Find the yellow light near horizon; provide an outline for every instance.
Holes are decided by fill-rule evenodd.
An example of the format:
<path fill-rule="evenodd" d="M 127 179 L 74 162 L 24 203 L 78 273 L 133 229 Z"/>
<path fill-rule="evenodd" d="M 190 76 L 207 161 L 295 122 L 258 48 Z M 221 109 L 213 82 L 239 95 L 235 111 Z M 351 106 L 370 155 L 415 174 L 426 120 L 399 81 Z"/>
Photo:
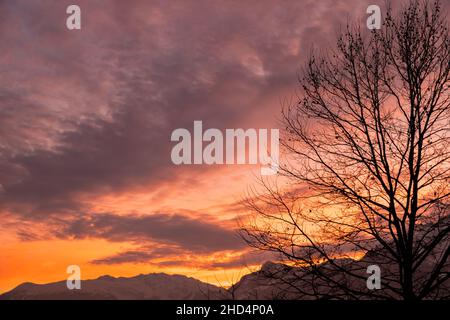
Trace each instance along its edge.
<path fill-rule="evenodd" d="M 93 279 L 103 275 L 110 275 L 116 277 L 131 277 L 141 274 L 157 273 L 162 272 L 169 274 L 182 274 L 218 286 L 227 287 L 238 281 L 240 277 L 257 269 L 250 266 L 219 269 L 208 268 L 207 264 L 212 261 L 218 262 L 225 261 L 236 254 L 231 253 L 225 254 L 223 260 L 214 254 L 210 256 L 197 256 L 198 266 L 158 266 L 158 262 L 148 263 L 127 263 L 110 265 L 104 264 L 92 264 L 90 261 L 135 248 L 134 244 L 114 243 L 103 240 L 67 240 L 33 241 L 24 242 L 16 240 L 16 241 L 1 242 L 0 247 L 2 254 L 2 262 L 0 266 L 0 294 L 8 291 L 25 282 L 31 282 L 41 284 L 66 280 L 68 275 L 66 271 L 68 265 L 80 265 L 82 280 Z"/>

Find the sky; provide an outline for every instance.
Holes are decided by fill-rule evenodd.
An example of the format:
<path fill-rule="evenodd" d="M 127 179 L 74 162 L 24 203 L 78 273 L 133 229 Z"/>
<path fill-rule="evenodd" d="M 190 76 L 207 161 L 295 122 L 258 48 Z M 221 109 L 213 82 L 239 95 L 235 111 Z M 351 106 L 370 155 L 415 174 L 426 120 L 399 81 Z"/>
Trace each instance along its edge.
<path fill-rule="evenodd" d="M 219 285 L 227 285 L 272 257 L 251 251 L 237 234 L 238 220 L 247 214 L 240 203 L 248 188 L 253 185 L 260 169 L 258 165 L 173 165 L 170 156 L 174 143 L 170 141 L 171 132 L 178 128 L 192 129 L 194 120 L 202 120 L 204 128 L 278 128 L 281 108 L 284 102 L 295 99 L 302 66 L 312 50 L 326 51 L 334 45 L 336 36 L 349 20 L 365 28 L 368 4 L 384 5 L 384 1 L 357 0 L 233 1 L 93 1 L 43 1 L 1 0 L 0 8 L 0 293 L 9 290 L 23 282 L 43 283 L 65 279 L 67 265 L 80 265 L 83 280 L 103 275 L 128 276 L 153 272 L 180 273 Z M 66 25 L 66 7 L 76 3 L 81 9 L 81 30 L 67 30 Z"/>

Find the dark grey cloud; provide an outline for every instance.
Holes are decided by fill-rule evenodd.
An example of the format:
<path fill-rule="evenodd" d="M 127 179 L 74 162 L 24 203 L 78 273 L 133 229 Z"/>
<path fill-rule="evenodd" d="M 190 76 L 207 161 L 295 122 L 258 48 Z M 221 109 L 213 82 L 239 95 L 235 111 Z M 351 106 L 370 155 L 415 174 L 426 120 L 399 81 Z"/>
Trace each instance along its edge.
<path fill-rule="evenodd" d="M 90 262 L 93 264 L 104 264 L 109 265 L 127 263 L 151 263 L 152 260 L 157 259 L 168 257 L 168 256 L 181 255 L 186 253 L 182 248 L 171 246 L 163 245 L 157 248 L 150 246 L 144 246 L 138 249 L 134 250 L 130 250 L 118 253 L 112 256 L 96 259 Z"/>
<path fill-rule="evenodd" d="M 235 231 L 222 227 L 216 223 L 201 220 L 181 215 L 173 214 L 158 214 L 148 215 L 130 215 L 122 216 L 111 214 L 97 214 L 80 218 L 70 221 L 63 221 L 58 223 L 58 230 L 55 236 L 65 239 L 76 239 L 97 238 L 120 242 L 153 243 L 160 243 L 177 247 L 187 251 L 202 253 L 227 250 L 233 250 L 245 248 L 245 244 Z"/>
<path fill-rule="evenodd" d="M 170 160 L 170 132 L 179 127 L 190 128 L 194 120 L 203 120 L 206 126 L 219 128 L 236 127 L 256 127 L 273 122 L 281 106 L 264 102 L 268 100 L 279 101 L 280 95 L 295 89 L 298 69 L 312 44 L 322 45 L 330 36 L 327 21 L 345 19 L 342 13 L 345 7 L 328 0 L 320 4 L 313 1 L 293 1 L 278 3 L 272 1 L 215 3 L 208 2 L 164 1 L 107 2 L 78 1 L 82 11 L 83 23 L 81 31 L 71 32 L 65 29 L 65 11 L 68 1 L 50 2 L 6 1 L 0 5 L 1 29 L 0 59 L 3 63 L 0 96 L 0 194 L 1 208 L 15 212 L 29 219 L 40 219 L 49 214 L 75 214 L 88 208 L 78 200 L 80 194 L 97 195 L 148 185 L 158 188 L 159 183 L 190 178 L 182 172 L 194 170 L 205 174 L 206 168 L 191 167 L 175 169 Z"/>
<path fill-rule="evenodd" d="M 260 264 L 269 261 L 279 261 L 281 257 L 278 253 L 244 250 L 239 254 L 235 255 L 224 261 L 208 262 L 202 261 L 201 257 L 196 260 L 189 256 L 190 252 L 178 247 L 170 246 L 162 246 L 157 248 L 150 246 L 143 246 L 137 249 L 120 252 L 111 256 L 93 260 L 91 263 L 96 264 L 113 265 L 127 263 L 136 263 L 151 264 L 161 266 L 180 266 L 213 269 L 241 268 Z M 199 253 L 194 252 L 194 255 Z"/>

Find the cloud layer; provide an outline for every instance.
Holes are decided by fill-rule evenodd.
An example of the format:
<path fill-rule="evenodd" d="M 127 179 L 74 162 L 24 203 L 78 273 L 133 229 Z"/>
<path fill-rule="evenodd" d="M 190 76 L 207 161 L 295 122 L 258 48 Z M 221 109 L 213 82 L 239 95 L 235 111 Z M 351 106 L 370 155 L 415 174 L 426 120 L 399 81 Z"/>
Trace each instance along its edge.
<path fill-rule="evenodd" d="M 131 242 L 139 244 L 136 250 L 120 252 L 115 256 L 98 258 L 93 264 L 140 262 L 191 254 L 205 255 L 225 251 L 236 251 L 238 259 L 215 263 L 223 268 L 235 266 L 246 248 L 226 218 L 219 216 L 213 220 L 196 211 L 186 214 L 169 214 L 160 212 L 176 212 L 180 205 L 174 195 L 190 189 L 201 195 L 214 188 L 213 171 L 216 175 L 220 168 L 204 166 L 175 167 L 170 160 L 170 133 L 177 128 L 191 128 L 194 120 L 202 120 L 207 128 L 265 128 L 277 126 L 281 100 L 294 95 L 301 66 L 313 47 L 322 52 L 331 46 L 340 28 L 349 19 L 365 25 L 366 9 L 370 1 L 232 1 L 222 2 L 198 1 L 76 1 L 82 11 L 82 31 L 68 31 L 65 27 L 67 1 L 11 1 L 0 2 L 0 65 L 2 76 L 0 80 L 0 216 L 11 231 L 17 233 L 21 240 L 50 239 L 103 239 L 114 242 Z M 114 199 L 139 192 L 159 193 L 173 208 L 158 209 L 158 197 L 151 203 L 152 210 L 127 210 L 131 205 L 125 199 L 120 204 L 121 212 L 99 212 L 98 205 L 108 205 L 106 198 Z M 224 186 L 229 189 L 241 187 L 240 182 L 231 180 Z M 234 205 L 236 199 L 220 199 Z M 190 203 L 181 209 L 191 210 Z"/>

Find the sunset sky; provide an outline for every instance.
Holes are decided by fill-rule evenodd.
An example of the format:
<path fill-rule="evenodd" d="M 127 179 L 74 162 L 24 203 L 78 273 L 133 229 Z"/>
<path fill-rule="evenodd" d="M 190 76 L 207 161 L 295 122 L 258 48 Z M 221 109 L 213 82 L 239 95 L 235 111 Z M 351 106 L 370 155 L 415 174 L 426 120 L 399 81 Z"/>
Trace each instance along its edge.
<path fill-rule="evenodd" d="M 259 173 L 260 165 L 213 165 L 177 166 L 171 163 L 171 132 L 179 127 L 192 130 L 194 120 L 202 120 L 204 128 L 277 128 L 282 102 L 295 97 L 301 68 L 312 49 L 329 50 L 347 20 L 365 27 L 369 3 L 383 6 L 384 1 L 311 0 L 277 1 L 93 1 L 30 1 L 4 0 L 0 5 L 0 293 L 9 290 L 25 281 L 43 283 L 65 279 L 67 265 L 80 265 L 83 280 L 103 275 L 128 276 L 153 272 L 180 273 L 216 284 L 227 285 L 271 257 L 252 252 L 237 235 L 238 219 L 246 215 L 240 201 Z M 74 3 L 81 7 L 82 29 L 69 31 L 66 27 L 66 7 Z"/>

